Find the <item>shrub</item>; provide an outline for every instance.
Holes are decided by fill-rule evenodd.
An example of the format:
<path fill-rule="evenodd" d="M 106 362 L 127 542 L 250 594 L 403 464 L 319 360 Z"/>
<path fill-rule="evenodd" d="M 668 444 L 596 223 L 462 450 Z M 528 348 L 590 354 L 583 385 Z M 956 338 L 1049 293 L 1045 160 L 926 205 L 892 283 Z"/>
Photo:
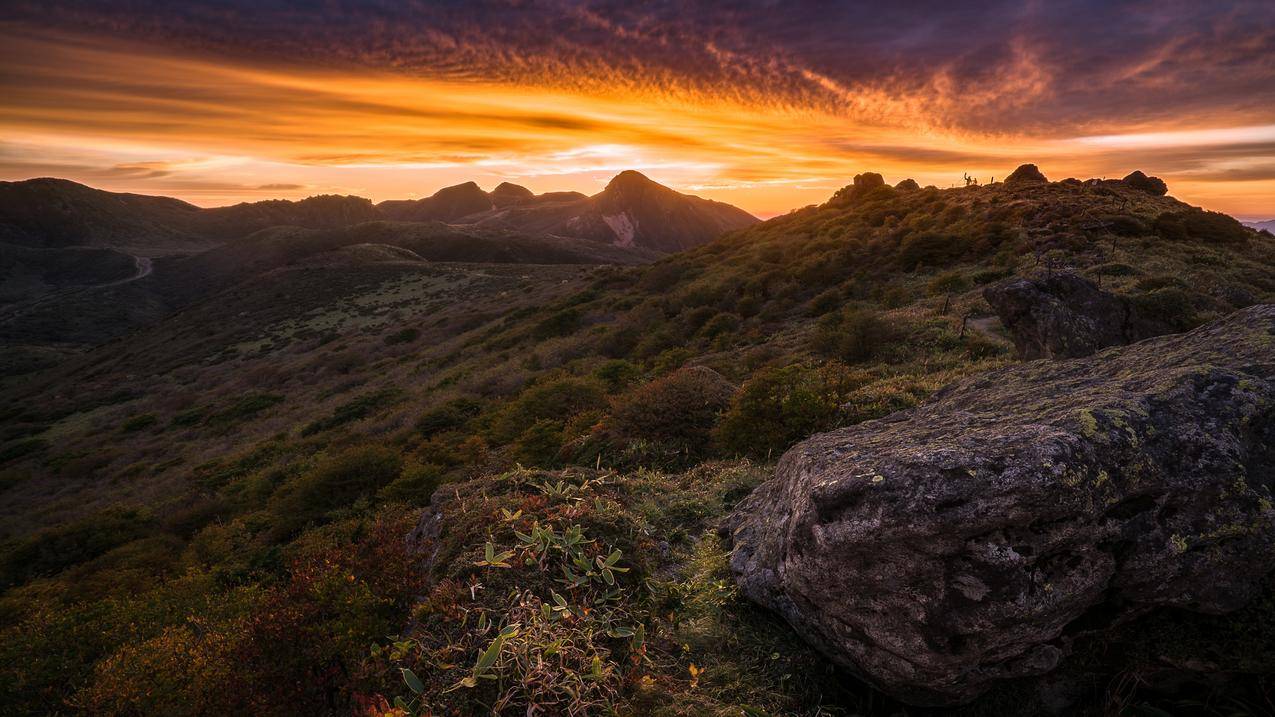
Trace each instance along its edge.
<path fill-rule="evenodd" d="M 818 295 L 811 300 L 809 307 L 809 314 L 812 316 L 820 316 L 836 309 L 841 305 L 842 301 L 841 291 L 834 289 L 828 289 Z"/>
<path fill-rule="evenodd" d="M 121 431 L 125 433 L 132 433 L 140 431 L 153 426 L 158 423 L 158 418 L 153 414 L 141 414 L 130 418 L 121 425 Z"/>
<path fill-rule="evenodd" d="M 430 409 L 420 416 L 415 424 L 418 432 L 426 438 L 446 431 L 462 429 L 475 417 L 481 412 L 482 404 L 473 399 L 465 397 L 458 397 Z"/>
<path fill-rule="evenodd" d="M 48 445 L 46 440 L 39 438 L 30 438 L 18 441 L 9 444 L 0 449 L 0 463 L 10 461 L 40 451 L 47 449 Z"/>
<path fill-rule="evenodd" d="M 728 408 L 736 388 L 716 371 L 699 366 L 681 369 L 641 386 L 615 401 L 604 428 L 609 435 L 622 441 L 642 439 L 666 445 L 689 457 L 704 456 L 710 451 L 712 432 L 722 412 Z"/>
<path fill-rule="evenodd" d="M 404 393 L 401 389 L 391 387 L 362 395 L 336 408 L 331 415 L 308 424 L 301 432 L 301 436 L 307 436 L 365 418 L 397 402 L 403 397 Z"/>
<path fill-rule="evenodd" d="M 1190 294 L 1181 288 L 1170 286 L 1157 289 L 1148 293 L 1133 295 L 1130 299 L 1139 318 L 1161 324 L 1179 332 L 1193 328 L 1200 323 Z"/>
<path fill-rule="evenodd" d="M 967 249 L 967 243 L 960 237 L 930 232 L 908 235 L 899 246 L 898 259 L 900 267 L 906 271 L 913 271 L 921 267 L 941 267 L 949 265 L 963 256 Z"/>
<path fill-rule="evenodd" d="M 878 312 L 862 309 L 849 309 L 838 313 L 826 315 L 818 324 L 811 338 L 812 348 L 818 353 L 850 363 L 866 361 L 879 355 L 894 338 L 894 333 L 887 322 Z"/>
<path fill-rule="evenodd" d="M 313 468 L 284 485 L 270 502 L 269 508 L 275 517 L 272 533 L 276 539 L 287 537 L 307 523 L 318 519 L 333 509 L 346 506 L 394 481 L 402 472 L 403 460 L 397 452 L 378 446 L 362 446 L 348 449 L 338 454 L 321 458 Z"/>
<path fill-rule="evenodd" d="M 717 431 L 717 436 L 723 448 L 736 454 L 763 457 L 776 455 L 795 443 L 816 432 L 834 427 L 840 403 L 853 384 L 852 376 L 840 365 L 831 365 L 820 368 L 791 365 L 763 369 L 749 379 L 734 398 Z"/>
<path fill-rule="evenodd" d="M 525 390 L 495 417 L 490 428 L 490 436 L 499 443 L 508 443 L 521 435 L 526 428 L 539 420 L 548 419 L 563 423 L 576 414 L 584 410 L 605 407 L 607 403 L 604 390 L 597 382 L 585 379 L 569 377 L 537 383 Z"/>
<path fill-rule="evenodd" d="M 606 362 L 593 371 L 593 376 L 604 384 L 608 393 L 613 393 L 626 387 L 640 375 L 640 371 L 637 366 L 626 360 L 614 359 Z"/>
<path fill-rule="evenodd" d="M 54 574 L 72 566 L 97 557 L 112 549 L 143 536 L 152 523 L 149 516 L 136 510 L 112 508 L 78 521 L 39 532 L 10 545 L 0 557 L 0 585 L 7 586 L 24 583 L 36 577 Z"/>
<path fill-rule="evenodd" d="M 970 288 L 970 281 L 960 272 L 951 271 L 937 275 L 927 283 L 927 290 L 931 295 L 938 296 L 964 292 Z"/>
<path fill-rule="evenodd" d="M 699 336 L 709 339 L 725 334 L 733 333 L 738 330 L 740 323 L 740 317 L 734 314 L 728 313 L 719 313 L 706 323 L 702 327 L 699 332 Z"/>
<path fill-rule="evenodd" d="M 536 324 L 532 331 L 532 337 L 537 340 L 542 340 L 571 334 L 579 328 L 581 321 L 581 312 L 575 308 L 570 308 L 559 311 Z"/>
<path fill-rule="evenodd" d="M 421 505 L 427 503 L 433 493 L 445 480 L 443 467 L 430 463 L 411 463 L 404 468 L 399 477 L 381 489 L 376 495 L 381 501 L 400 502 Z"/>
<path fill-rule="evenodd" d="M 1249 230 L 1233 218 L 1225 214 L 1194 208 L 1182 211 L 1161 213 L 1153 224 L 1153 230 L 1162 238 L 1173 241 L 1193 240 L 1208 244 L 1240 244 L 1248 242 Z"/>
<path fill-rule="evenodd" d="M 280 403 L 284 400 L 283 396 L 272 394 L 250 394 L 242 397 L 225 410 L 215 413 L 209 417 L 208 423 L 217 427 L 226 428 L 244 422 L 253 418 L 263 411 Z"/>
<path fill-rule="evenodd" d="M 418 329 L 414 327 L 409 327 L 385 335 L 383 340 L 386 345 L 394 345 L 413 342 L 419 337 L 420 333 Z"/>
<path fill-rule="evenodd" d="M 555 466 L 560 462 L 558 457 L 562 448 L 564 437 L 563 427 L 560 422 L 548 419 L 541 419 L 532 424 L 518 437 L 513 446 L 513 455 L 518 462 L 526 466 L 550 468 Z"/>

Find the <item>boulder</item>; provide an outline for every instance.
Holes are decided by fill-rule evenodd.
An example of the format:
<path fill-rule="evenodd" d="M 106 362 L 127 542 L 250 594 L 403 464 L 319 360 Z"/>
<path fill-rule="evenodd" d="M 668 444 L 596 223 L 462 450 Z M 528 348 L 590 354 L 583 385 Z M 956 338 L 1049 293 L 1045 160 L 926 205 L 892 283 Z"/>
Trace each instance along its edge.
<path fill-rule="evenodd" d="M 1089 355 L 1102 348 L 1127 344 L 1147 338 L 1174 332 L 1177 328 L 1164 320 L 1147 316 L 1129 298 L 1100 290 L 1093 282 L 1074 273 L 1062 272 L 1047 277 L 1019 278 L 988 287 L 982 293 L 1010 334 L 1021 358 L 1073 358 Z"/>
<path fill-rule="evenodd" d="M 855 201 L 872 190 L 886 186 L 883 176 L 874 172 L 865 172 L 854 176 L 852 184 L 843 187 L 833 194 L 829 202 L 835 204 L 851 202 Z"/>
<path fill-rule="evenodd" d="M 917 407 L 876 420 L 812 437 L 784 454 L 773 477 L 741 503 L 723 526 L 733 542 L 731 569 L 744 595 L 784 617 L 802 637 L 840 664 L 908 703 L 937 705 L 967 702 L 1001 680 L 1042 675 L 1064 663 L 1077 637 L 1099 638 L 1114 627 L 1160 606 L 1219 615 L 1245 605 L 1275 564 L 1275 304 L 1248 308 L 1188 333 L 1162 337 L 1074 361 L 1025 363 L 977 375 L 945 388 Z"/>
<path fill-rule="evenodd" d="M 1123 178 L 1122 182 L 1135 189 L 1157 196 L 1164 196 L 1167 192 L 1167 184 L 1161 179 L 1157 177 L 1150 177 L 1140 171 L 1135 171 Z"/>
<path fill-rule="evenodd" d="M 1021 165 L 1012 172 L 1005 180 L 1006 184 L 1023 183 L 1043 183 L 1048 181 L 1044 174 L 1038 169 L 1036 165 L 1031 163 Z"/>
<path fill-rule="evenodd" d="M 908 192 L 920 190 L 920 185 L 913 179 L 909 178 L 900 181 L 895 186 L 896 190 Z"/>
<path fill-rule="evenodd" d="M 878 187 L 885 186 L 884 178 L 879 173 L 871 172 L 865 172 L 854 176 L 852 186 L 864 191 Z"/>

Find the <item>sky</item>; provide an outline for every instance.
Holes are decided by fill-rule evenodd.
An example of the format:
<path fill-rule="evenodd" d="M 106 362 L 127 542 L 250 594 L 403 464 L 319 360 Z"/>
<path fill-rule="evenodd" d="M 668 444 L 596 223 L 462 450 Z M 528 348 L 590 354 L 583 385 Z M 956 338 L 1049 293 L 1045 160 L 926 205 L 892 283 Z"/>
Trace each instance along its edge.
<path fill-rule="evenodd" d="M 447 0 L 185 0 L 7 0 L 0 10 L 0 180 L 56 175 L 108 190 L 175 196 L 203 206 L 334 193 L 381 199 L 424 197 L 444 186 L 472 180 L 489 189 L 506 180 L 542 191 L 598 191 L 620 170 L 634 169 L 681 191 L 733 203 L 764 218 L 824 200 L 863 170 L 943 187 L 960 184 L 967 173 L 986 182 L 1034 161 L 1051 179 L 1123 176 L 1136 168 L 1164 178 L 1177 198 L 1246 219 L 1275 218 L 1275 2 L 1037 0 L 950 2 L 665 1 Z"/>

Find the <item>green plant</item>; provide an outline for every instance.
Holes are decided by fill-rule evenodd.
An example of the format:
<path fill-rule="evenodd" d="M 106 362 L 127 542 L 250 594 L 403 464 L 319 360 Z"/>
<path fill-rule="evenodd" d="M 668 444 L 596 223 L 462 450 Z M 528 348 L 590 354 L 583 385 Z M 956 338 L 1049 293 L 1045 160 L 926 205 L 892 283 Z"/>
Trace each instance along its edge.
<path fill-rule="evenodd" d="M 832 428 L 835 424 L 840 404 L 856 382 L 855 378 L 840 365 L 832 364 L 817 368 L 795 365 L 762 369 L 746 381 L 734 398 L 717 431 L 717 436 L 725 449 L 736 454 L 765 458 L 776 456 L 794 443 L 816 432 Z"/>

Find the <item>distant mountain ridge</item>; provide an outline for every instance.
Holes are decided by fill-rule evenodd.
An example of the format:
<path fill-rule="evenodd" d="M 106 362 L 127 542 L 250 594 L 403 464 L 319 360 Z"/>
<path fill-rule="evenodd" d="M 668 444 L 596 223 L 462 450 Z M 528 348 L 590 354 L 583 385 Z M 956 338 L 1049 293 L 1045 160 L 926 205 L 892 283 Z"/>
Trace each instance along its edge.
<path fill-rule="evenodd" d="M 1275 234 L 1275 219 L 1270 220 L 1250 222 L 1241 222 L 1246 226 L 1260 231 L 1263 230 L 1269 231 Z"/>
<path fill-rule="evenodd" d="M 274 226 L 293 226 L 316 230 L 336 229 L 379 220 L 476 225 L 518 233 L 554 235 L 631 248 L 667 253 L 705 244 L 723 232 L 748 226 L 760 221 L 737 207 L 675 192 L 633 171 L 621 173 L 601 192 L 591 197 L 577 192 L 554 192 L 536 195 L 524 187 L 506 182 L 487 193 L 473 181 L 441 189 L 423 200 L 387 200 L 374 205 L 370 200 L 354 196 L 320 195 L 298 201 L 270 200 L 204 209 L 175 198 L 103 191 L 65 179 L 45 178 L 0 183 L 0 243 L 33 249 L 96 247 L 149 257 L 196 253 Z"/>

